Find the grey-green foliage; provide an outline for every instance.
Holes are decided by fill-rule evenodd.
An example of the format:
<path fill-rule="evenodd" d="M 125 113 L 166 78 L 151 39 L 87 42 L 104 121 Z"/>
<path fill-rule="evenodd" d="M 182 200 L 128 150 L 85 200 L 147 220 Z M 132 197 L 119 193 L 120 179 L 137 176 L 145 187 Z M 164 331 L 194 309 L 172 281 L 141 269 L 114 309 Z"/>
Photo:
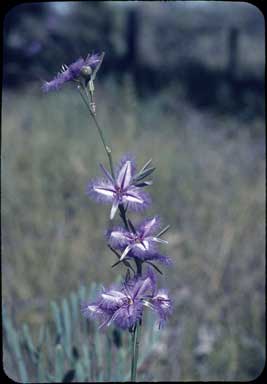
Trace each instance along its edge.
<path fill-rule="evenodd" d="M 94 322 L 83 317 L 80 311 L 80 305 L 83 301 L 92 299 L 99 288 L 93 283 L 89 289 L 82 285 L 77 293 L 71 292 L 68 298 L 63 298 L 61 303 L 54 301 L 50 302 L 51 320 L 48 324 L 42 325 L 35 336 L 27 324 L 23 324 L 19 327 L 15 327 L 5 307 L 3 307 L 3 320 L 5 360 L 4 365 L 6 373 L 17 381 L 26 382 L 73 382 L 100 381 L 122 381 L 129 380 L 130 374 L 130 336 L 127 331 L 122 332 L 116 328 L 100 331 Z M 141 342 L 139 360 L 139 368 L 143 365 L 148 357 L 154 352 L 161 333 L 153 327 L 154 319 L 152 314 L 146 313 L 144 317 L 143 335 Z M 139 378 L 142 379 L 142 372 Z"/>

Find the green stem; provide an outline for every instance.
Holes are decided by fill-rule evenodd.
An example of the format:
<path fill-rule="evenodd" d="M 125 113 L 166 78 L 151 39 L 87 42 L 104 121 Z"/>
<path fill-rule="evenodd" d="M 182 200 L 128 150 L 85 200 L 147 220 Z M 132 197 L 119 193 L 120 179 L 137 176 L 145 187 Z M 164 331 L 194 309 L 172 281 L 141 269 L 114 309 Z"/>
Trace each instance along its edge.
<path fill-rule="evenodd" d="M 141 321 L 139 322 L 137 322 L 132 334 L 132 356 L 131 375 L 131 380 L 132 382 L 136 382 L 137 366 L 138 359 L 139 345 L 139 339 L 141 328 Z"/>
<path fill-rule="evenodd" d="M 113 178 L 115 179 L 111 150 L 109 146 L 107 146 L 104 136 L 103 132 L 96 118 L 95 110 L 93 110 L 91 106 L 93 102 L 92 94 L 89 95 L 88 91 L 85 85 L 83 83 L 82 86 L 83 90 L 86 95 L 86 99 L 79 85 L 78 89 L 81 97 L 89 111 L 91 116 L 93 119 L 98 131 L 101 140 L 107 155 L 109 162 L 111 173 Z M 139 346 L 139 339 L 141 328 L 141 319 L 135 326 L 132 332 L 132 348 L 131 377 L 131 382 L 136 382 L 137 367 Z M 129 230 L 129 227 L 125 208 L 123 204 L 120 204 L 119 207 L 121 217 L 127 230 Z M 136 272 L 137 276 L 142 276 L 142 263 L 139 259 L 135 259 L 136 267 Z"/>
<path fill-rule="evenodd" d="M 131 380 L 132 382 L 136 382 L 137 365 L 138 359 L 139 341 L 139 337 L 141 329 L 141 321 L 142 320 L 138 321 L 134 328 L 132 332 L 131 349 L 132 360 L 131 361 Z M 129 227 L 125 208 L 123 204 L 119 204 L 120 215 L 121 217 L 126 229 L 129 230 Z M 136 258 L 135 257 L 136 269 L 136 275 L 141 277 L 142 273 L 142 261 Z"/>
<path fill-rule="evenodd" d="M 85 86 L 83 84 L 83 90 L 85 91 L 87 98 L 87 100 L 84 95 L 81 91 L 80 86 L 78 86 L 78 90 L 82 99 L 84 102 L 89 111 L 92 118 L 96 126 L 101 140 L 108 158 L 109 163 L 112 177 L 115 179 L 113 164 L 111 149 L 106 143 L 106 141 L 102 130 L 96 118 L 96 114 L 93 111 L 90 105 L 89 97 L 88 92 Z"/>
<path fill-rule="evenodd" d="M 135 259 L 136 266 L 137 276 L 141 276 L 142 274 L 142 261 L 140 259 L 136 258 Z"/>
<path fill-rule="evenodd" d="M 103 144 L 105 149 L 106 153 L 107 154 L 109 163 L 111 172 L 113 179 L 115 179 L 113 164 L 111 149 L 109 146 L 107 146 L 105 141 L 103 133 L 99 124 L 94 113 L 92 111 L 90 107 L 90 112 L 93 119 L 97 128 Z"/>
<path fill-rule="evenodd" d="M 124 225 L 127 231 L 128 230 L 129 232 L 128 220 L 127 222 L 126 212 L 123 204 L 119 204 L 119 207 L 120 215 L 123 221 Z"/>

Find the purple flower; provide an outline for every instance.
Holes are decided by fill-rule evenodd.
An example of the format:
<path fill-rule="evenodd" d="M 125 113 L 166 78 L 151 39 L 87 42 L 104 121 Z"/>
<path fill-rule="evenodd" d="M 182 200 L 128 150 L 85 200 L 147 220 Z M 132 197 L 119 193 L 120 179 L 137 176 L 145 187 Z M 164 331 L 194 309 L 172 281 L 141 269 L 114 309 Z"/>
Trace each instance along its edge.
<path fill-rule="evenodd" d="M 110 289 L 106 290 L 104 288 L 97 301 L 90 303 L 82 304 L 82 312 L 85 317 L 101 320 L 100 328 L 113 324 L 123 329 L 131 329 L 142 316 L 144 307 L 147 307 L 153 310 L 158 316 L 159 327 L 161 327 L 172 310 L 172 303 L 165 288 L 157 290 L 156 285 L 156 278 L 151 269 L 148 269 L 142 277 L 135 277 L 123 283 L 118 287 L 113 285 Z"/>
<path fill-rule="evenodd" d="M 48 82 L 46 80 L 42 86 L 42 91 L 47 92 L 57 90 L 65 83 L 69 81 L 76 80 L 81 74 L 83 68 L 90 67 L 93 71 L 100 61 L 102 57 L 98 54 L 91 54 L 93 55 L 88 54 L 88 56 L 84 59 L 80 58 L 73 63 L 69 66 L 63 66 L 64 70 L 56 75 L 54 79 Z"/>
<path fill-rule="evenodd" d="M 166 289 L 159 289 L 158 291 L 153 297 L 150 302 L 152 306 L 151 308 L 156 311 L 159 317 L 159 329 L 166 321 L 168 316 L 171 314 L 173 307 L 172 301 L 170 299 L 168 293 Z"/>
<path fill-rule="evenodd" d="M 120 328 L 125 329 L 133 327 L 139 319 L 141 319 L 143 312 L 144 301 L 149 300 L 152 296 L 155 289 L 155 280 L 151 270 L 145 276 L 137 278 L 136 277 L 124 283 L 118 288 L 114 286 L 108 290 L 104 289 L 99 298 L 94 303 L 87 303 L 82 306 L 82 312 L 86 318 L 87 317 L 98 318 L 101 322 L 100 327 L 109 326 L 113 323 Z"/>
<path fill-rule="evenodd" d="M 123 252 L 122 253 L 120 260 L 123 260 L 128 254 L 128 257 L 135 257 L 139 258 L 143 260 L 157 260 L 162 262 L 169 263 L 169 259 L 165 256 L 161 255 L 157 252 L 157 245 L 160 243 L 168 243 L 167 241 L 160 238 L 155 235 L 158 231 L 160 227 L 160 220 L 158 216 L 156 216 L 150 219 L 147 219 L 141 222 L 135 229 L 132 224 L 132 231 L 128 231 L 121 227 L 116 227 L 107 233 L 109 243 L 113 248 L 118 249 Z"/>
<path fill-rule="evenodd" d="M 115 178 L 113 178 L 101 163 L 101 168 L 106 178 L 92 181 L 89 185 L 87 191 L 88 195 L 100 202 L 112 204 L 110 215 L 110 219 L 113 219 L 120 204 L 127 204 L 128 208 L 137 211 L 141 211 L 149 205 L 150 201 L 150 196 L 139 187 L 134 184 L 135 161 L 127 156 L 120 161 L 119 165 L 115 171 Z"/>

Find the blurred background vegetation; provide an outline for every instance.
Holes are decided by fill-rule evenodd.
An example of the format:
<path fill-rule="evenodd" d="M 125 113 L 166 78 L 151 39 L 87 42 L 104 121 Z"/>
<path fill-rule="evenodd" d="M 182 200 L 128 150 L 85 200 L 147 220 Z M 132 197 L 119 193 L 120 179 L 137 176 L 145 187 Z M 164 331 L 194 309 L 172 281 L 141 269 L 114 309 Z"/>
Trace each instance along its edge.
<path fill-rule="evenodd" d="M 168 253 L 174 261 L 174 268 L 165 269 L 161 284 L 169 287 L 175 302 L 175 311 L 166 327 L 163 338 L 154 358 L 149 359 L 143 368 L 152 380 L 180 381 L 197 380 L 251 380 L 260 374 L 265 363 L 265 230 L 265 199 L 264 18 L 258 9 L 249 3 L 203 2 L 82 2 L 24 3 L 7 12 L 4 23 L 4 53 L 2 105 L 2 303 L 18 330 L 25 321 L 33 332 L 51 319 L 49 301 L 62 299 L 80 287 L 94 282 L 109 285 L 124 269 L 111 269 L 114 259 L 103 240 L 103 234 L 108 222 L 108 208 L 94 203 L 84 194 L 88 181 L 99 174 L 98 163 L 106 160 L 94 126 L 74 88 L 69 85 L 59 92 L 43 95 L 40 90 L 42 80 L 51 80 L 63 63 L 68 64 L 90 52 L 106 51 L 106 55 L 97 79 L 96 92 L 98 118 L 105 130 L 117 160 L 125 152 L 136 154 L 139 166 L 151 157 L 157 168 L 151 193 L 154 203 L 147 214 L 160 214 L 166 224 L 170 224 Z M 16 380 L 18 376 L 16 362 L 11 359 L 4 338 L 4 365 L 7 374 Z"/>

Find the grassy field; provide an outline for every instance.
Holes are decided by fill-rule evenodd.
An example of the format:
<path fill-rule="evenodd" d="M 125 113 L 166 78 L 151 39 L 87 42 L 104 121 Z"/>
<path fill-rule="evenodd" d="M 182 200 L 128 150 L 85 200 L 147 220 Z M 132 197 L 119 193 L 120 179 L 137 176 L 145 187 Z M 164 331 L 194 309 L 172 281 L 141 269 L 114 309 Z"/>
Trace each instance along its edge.
<path fill-rule="evenodd" d="M 117 161 L 124 152 L 135 153 L 139 166 L 152 157 L 156 169 L 153 186 L 150 190 L 154 202 L 147 215 L 159 214 L 171 228 L 166 237 L 169 241 L 168 252 L 175 265 L 165 271 L 160 283 L 168 286 L 175 302 L 175 310 L 166 328 L 166 336 L 157 353 L 146 368 L 151 374 L 151 380 L 251 380 L 262 371 L 265 361 L 265 273 L 265 173 L 264 122 L 259 119 L 246 123 L 230 117 L 194 110 L 170 89 L 153 99 L 141 101 L 137 98 L 132 84 L 128 79 L 120 89 L 109 80 L 97 90 L 97 113 Z M 100 173 L 98 162 L 107 162 L 94 126 L 75 90 L 66 89 L 59 93 L 44 95 L 34 88 L 18 92 L 4 91 L 2 113 L 2 288 L 3 302 L 7 305 L 17 325 L 25 321 L 34 329 L 49 319 L 49 301 L 61 298 L 85 284 L 92 282 L 109 284 L 123 271 L 122 267 L 110 268 L 115 260 L 103 241 L 103 235 L 108 223 L 108 207 L 94 204 L 85 194 L 87 182 Z"/>

